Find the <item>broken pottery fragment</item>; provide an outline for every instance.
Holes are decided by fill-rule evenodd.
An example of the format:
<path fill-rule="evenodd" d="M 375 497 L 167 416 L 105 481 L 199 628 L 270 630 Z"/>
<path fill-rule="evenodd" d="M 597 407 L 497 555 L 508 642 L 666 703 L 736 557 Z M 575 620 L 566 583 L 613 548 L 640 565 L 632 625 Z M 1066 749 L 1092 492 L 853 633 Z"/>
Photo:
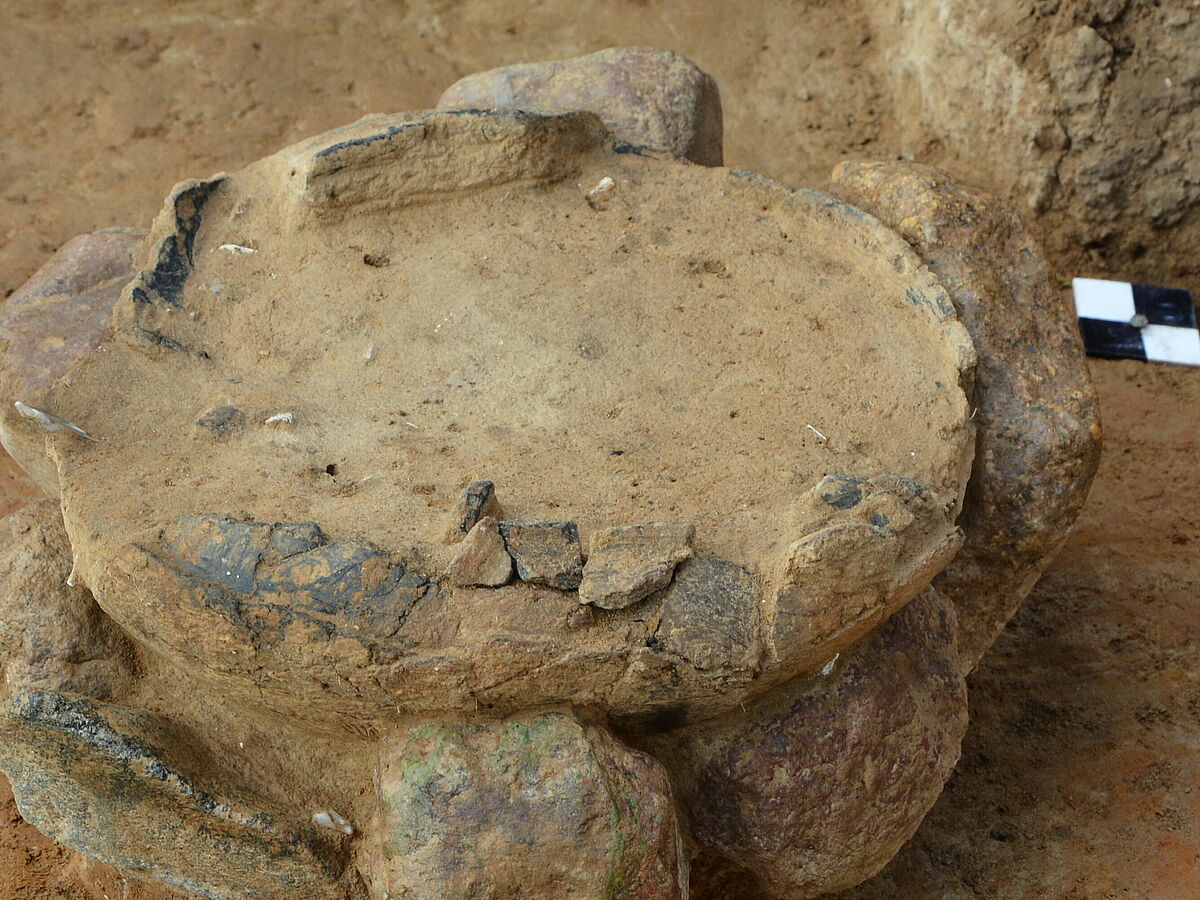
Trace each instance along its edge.
<path fill-rule="evenodd" d="M 976 347 L 958 314 L 975 315 L 953 290 L 985 270 L 986 238 L 954 259 L 823 192 L 792 190 L 753 173 L 690 165 L 720 161 L 719 103 L 712 80 L 678 56 L 634 48 L 483 74 L 450 89 L 444 110 L 376 116 L 304 141 L 237 172 L 176 185 L 92 343 L 61 364 L 0 342 L 0 385 L 39 383 L 35 406 L 87 432 L 46 431 L 5 404 L 2 433 L 61 494 L 62 532 L 48 505 L 6 523 L 14 544 L 0 552 L 0 599 L 35 640 L 0 628 L 0 662 L 21 692 L 0 712 L 0 759 L 31 822 L 85 852 L 204 897 L 477 897 L 685 898 L 738 886 L 736 896 L 806 897 L 853 883 L 882 866 L 929 808 L 954 763 L 966 713 L 953 607 L 931 587 L 978 521 L 968 478 L 1031 480 L 1030 468 L 981 469 L 972 410 L 989 382 L 975 386 Z M 1019 230 L 972 199 L 967 220 L 1028 262 Z M 969 632 L 958 645 L 968 659 L 985 631 L 962 596 L 953 597 Z M 45 316 L 23 333 L 29 346 L 69 345 Z M 1014 554 L 972 556 L 999 585 Z M 1020 552 L 1043 554 L 1055 527 L 1035 525 Z M 1008 305 L 995 304 L 996 323 L 974 334 L 998 347 Z M 1073 502 L 1036 488 L 1060 526 Z M 1035 347 L 1057 340 L 1055 328 L 1022 332 Z M 1084 389 L 1063 412 L 1086 420 Z M 1086 464 L 1061 469 L 1079 491 Z M 1021 402 L 1037 406 L 1039 369 Z M 84 592 L 55 584 L 70 569 Z"/>
<path fill-rule="evenodd" d="M 488 516 L 479 520 L 470 530 L 460 545 L 449 570 L 450 578 L 456 585 L 497 587 L 507 583 L 512 576 L 513 562 L 499 529 L 499 525 L 494 518 Z"/>
<path fill-rule="evenodd" d="M 519 108 L 550 111 L 586 110 L 596 113 L 614 135 L 630 145 L 630 151 L 655 148 L 709 167 L 722 165 L 722 113 L 718 88 L 714 79 L 680 54 L 643 47 L 625 47 L 604 50 L 573 59 L 515 64 L 467 76 L 446 90 L 437 103 L 438 108 Z"/>
<path fill-rule="evenodd" d="M 692 555 L 691 543 L 695 529 L 691 524 L 675 522 L 633 526 L 619 526 L 595 532 L 590 539 L 588 559 L 579 588 L 579 600 L 606 609 L 623 609 L 641 600 L 670 583 L 672 574 L 679 563 Z"/>
<path fill-rule="evenodd" d="M 664 594 L 660 625 L 654 637 L 655 645 L 663 650 L 687 659 L 701 670 L 737 669 L 750 670 L 756 667 L 761 648 L 759 621 L 759 594 L 753 574 L 741 566 L 703 554 L 680 565 L 673 581 Z"/>
<path fill-rule="evenodd" d="M 961 520 L 966 535 L 963 548 L 936 581 L 958 606 L 962 657 L 965 671 L 973 669 L 1061 547 L 1086 498 L 1099 459 L 1100 431 L 1097 397 L 1091 384 L 1073 311 L 1055 295 L 1046 261 L 1026 223 L 1004 203 L 936 168 L 907 162 L 844 162 L 831 176 L 832 192 L 883 220 L 909 242 L 947 289 L 978 350 L 979 360 L 972 397 L 978 438 L 975 461 Z"/>
<path fill-rule="evenodd" d="M 652 757 L 622 745 L 606 732 L 556 712 L 495 722 L 414 726 L 389 741 L 379 763 L 377 823 L 373 824 L 372 879 L 376 896 L 414 896 L 433 900 L 472 897 L 578 897 L 632 900 L 675 900 L 686 896 L 687 860 L 666 774 Z"/>
<path fill-rule="evenodd" d="M 499 523 L 499 531 L 515 564 L 518 577 L 525 582 L 544 585 L 564 590 L 573 590 L 579 586 L 582 575 L 582 560 L 579 534 L 575 523 L 570 521 L 548 522 L 527 522 L 514 521 Z"/>
<path fill-rule="evenodd" d="M 285 522 L 275 524 L 271 531 L 270 537 L 260 561 L 272 567 L 285 559 L 309 552 L 325 544 L 329 541 L 315 522 Z"/>
<path fill-rule="evenodd" d="M 483 517 L 492 517 L 498 519 L 503 515 L 495 491 L 492 481 L 481 480 L 471 483 L 461 492 L 450 515 L 450 524 L 447 534 L 447 541 L 454 542 L 462 540 Z"/>
<path fill-rule="evenodd" d="M 240 642 L 257 643 L 261 651 L 288 642 L 291 629 L 314 630 L 332 640 L 338 636 L 389 643 L 415 605 L 437 588 L 424 576 L 370 543 L 352 538 L 329 542 L 315 523 L 269 523 L 239 520 L 231 516 L 208 514 L 179 518 L 162 530 L 153 549 L 139 548 L 149 581 L 184 589 L 178 603 L 151 611 L 186 628 L 216 613 L 226 624 L 222 650 L 238 654 Z M 147 628 L 150 621 L 139 620 Z"/>
<path fill-rule="evenodd" d="M 21 422 L 14 408 L 15 401 L 54 414 L 43 398 L 54 380 L 66 377 L 74 365 L 91 354 L 99 344 L 116 301 L 135 273 L 132 261 L 133 248 L 146 236 L 144 229 L 112 228 L 70 239 L 35 274 L 0 306 L 0 346 L 7 346 L 0 363 L 0 442 L 48 495 L 57 495 L 57 473 L 44 452 L 45 435 Z"/>
<path fill-rule="evenodd" d="M 163 740 L 162 726 L 150 715 L 47 691 L 21 692 L 0 708 L 0 764 L 9 778 L 22 817 L 56 839 L 95 858 L 213 900 L 284 900 L 291 897 L 342 898 L 347 894 L 320 848 L 305 838 L 301 825 L 281 821 L 278 815 L 231 798 L 212 794 L 162 756 L 155 744 Z"/>
<path fill-rule="evenodd" d="M 953 558 L 963 539 L 958 528 L 930 528 L 923 523 L 937 520 L 938 499 L 927 487 L 906 476 L 885 472 L 869 476 L 837 473 L 824 477 L 800 502 L 809 525 L 808 533 L 789 546 L 784 558 L 782 583 L 775 597 L 773 631 L 774 653 L 806 655 L 811 669 L 823 661 L 810 654 L 814 647 L 827 658 L 850 644 L 912 598 Z M 831 556 L 847 545 L 858 549 L 834 569 L 830 567 Z"/>

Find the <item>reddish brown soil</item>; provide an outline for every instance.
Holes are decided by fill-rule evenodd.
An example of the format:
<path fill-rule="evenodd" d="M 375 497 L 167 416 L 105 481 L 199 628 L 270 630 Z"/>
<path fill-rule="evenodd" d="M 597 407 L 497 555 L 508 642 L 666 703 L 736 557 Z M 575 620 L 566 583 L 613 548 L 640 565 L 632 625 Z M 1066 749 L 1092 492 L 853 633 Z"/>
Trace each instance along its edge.
<path fill-rule="evenodd" d="M 970 681 L 971 724 L 957 772 L 918 834 L 880 876 L 843 896 L 847 899 L 982 897 L 1153 898 L 1187 900 L 1200 896 L 1200 619 L 1200 511 L 1192 500 L 1200 490 L 1199 371 L 1129 362 L 1093 362 L 1106 432 L 1105 455 L 1087 506 L 1066 547 Z"/>
<path fill-rule="evenodd" d="M 1032 214 L 1059 276 L 1093 275 L 1179 285 L 1200 293 L 1197 124 L 1200 94 L 1198 17 L 1185 1 L 1075 0 L 1011 4 L 744 0 L 732 18 L 727 4 L 648 0 L 527 3 L 186 0 L 169 4 L 88 0 L 9 0 L 0 13 L 1 80 L 0 297 L 12 292 L 63 240 L 96 227 L 148 224 L 172 182 L 241 166 L 292 141 L 374 112 L 431 106 L 441 89 L 465 73 L 511 61 L 567 56 L 625 43 L 679 49 L 718 77 L 726 107 L 726 161 L 799 185 L 818 186 L 840 158 L 910 156 L 964 172 Z M 919 834 L 881 875 L 847 898 L 1108 897 L 1194 898 L 1200 895 L 1200 685 L 1200 371 L 1124 362 L 1093 362 L 1106 430 L 1105 457 L 1089 504 L 1067 547 L 971 681 L 972 724 L 958 771 Z M 164 898 L 49 842 L 20 820 L 0 779 L 0 898 Z M 1026 86 L 1006 118 L 973 108 L 973 99 L 1010 82 Z M 0 463 L 0 514 L 31 497 L 31 488 L 5 461 Z M 942 25 L 964 43 L 958 56 L 946 51 Z M 997 61 L 981 84 L 973 60 Z M 944 62 L 934 79 L 922 67 L 930 55 Z"/>

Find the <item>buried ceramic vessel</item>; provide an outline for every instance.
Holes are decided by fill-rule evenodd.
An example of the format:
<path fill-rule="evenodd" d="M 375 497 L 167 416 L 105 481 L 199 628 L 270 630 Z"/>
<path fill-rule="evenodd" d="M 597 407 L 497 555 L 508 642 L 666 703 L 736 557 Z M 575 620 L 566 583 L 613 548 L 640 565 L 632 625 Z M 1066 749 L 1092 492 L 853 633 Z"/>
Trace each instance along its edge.
<path fill-rule="evenodd" d="M 504 106 L 377 116 L 288 148 L 237 173 L 181 183 L 102 301 L 81 289 L 55 300 L 98 309 L 90 339 L 61 360 L 10 351 L 0 375 L 4 443 L 54 497 L 18 515 L 0 572 L 0 602 L 14 612 L 37 604 L 98 626 L 60 637 L 41 669 L 19 660 L 51 630 L 39 619 L 4 644 L 9 699 L 0 716 L 0 759 L 25 817 L 54 838 L 120 868 L 208 897 L 705 897 L 713 873 L 742 871 L 745 890 L 798 898 L 852 884 L 875 872 L 914 831 L 953 767 L 967 717 L 963 676 L 1070 524 L 1094 466 L 1094 405 L 1076 346 L 1046 337 L 1038 347 L 1076 386 L 1053 413 L 1075 439 L 995 468 L 998 425 L 978 430 L 977 409 L 1033 416 L 992 403 L 976 361 L 1005 362 L 972 310 L 1018 308 L 1026 297 L 927 229 L 921 241 L 822 191 L 795 191 L 751 173 L 695 165 L 639 127 L 674 97 L 631 98 L 651 111 L 624 120 L 514 96 Z M 1017 525 L 971 507 L 975 482 L 1032 479 L 1026 467 L 1057 454 L 1070 480 L 1052 514 L 1020 522 L 1037 539 L 1010 540 L 1010 564 L 1025 552 L 1022 582 L 981 607 L 954 564 L 981 521 L 996 534 Z M 29 289 L 0 313 L 12 347 L 52 328 L 27 324 L 48 298 Z M 834 186 L 882 214 L 897 205 L 865 175 L 841 172 Z M 981 207 L 989 201 L 946 180 L 911 181 L 935 220 L 948 190 Z M 107 661 L 82 678 L 78 659 Z"/>

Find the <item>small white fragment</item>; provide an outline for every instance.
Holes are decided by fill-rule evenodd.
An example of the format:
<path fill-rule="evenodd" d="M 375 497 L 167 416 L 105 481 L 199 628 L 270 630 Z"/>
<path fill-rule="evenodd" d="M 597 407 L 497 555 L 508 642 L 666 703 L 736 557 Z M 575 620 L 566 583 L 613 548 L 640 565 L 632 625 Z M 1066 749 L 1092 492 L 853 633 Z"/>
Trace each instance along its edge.
<path fill-rule="evenodd" d="M 589 193 L 589 196 L 594 196 L 609 191 L 616 185 L 612 177 L 604 176 Z"/>
<path fill-rule="evenodd" d="M 295 421 L 295 416 L 293 412 L 286 412 L 273 415 L 265 420 L 264 424 L 269 425 L 292 425 Z"/>
<path fill-rule="evenodd" d="M 364 360 L 368 362 L 372 361 L 376 355 L 377 349 L 375 344 L 373 342 L 367 346 L 362 355 Z"/>
<path fill-rule="evenodd" d="M 1167 88 L 1173 87 L 1173 82 L 1171 78 L 1167 77 L 1168 78 L 1164 78 L 1164 83 Z"/>
<path fill-rule="evenodd" d="M 51 433 L 58 433 L 65 430 L 75 434 L 88 440 L 96 440 L 91 435 L 72 423 L 58 416 L 27 405 L 20 401 L 15 401 L 14 407 L 20 415 L 35 422 L 45 430 Z"/>
<path fill-rule="evenodd" d="M 319 827 L 338 831 L 347 835 L 352 835 L 354 832 L 354 827 L 345 818 L 335 811 L 330 810 L 316 812 L 312 816 L 313 823 Z"/>
<path fill-rule="evenodd" d="M 827 443 L 828 439 L 825 435 L 818 430 L 811 424 L 806 424 L 806 428 L 814 433 L 823 443 Z"/>
<path fill-rule="evenodd" d="M 615 182 L 611 177 L 605 176 L 586 194 L 586 199 L 589 205 L 594 209 L 598 210 L 602 209 L 606 202 L 602 196 L 612 190 L 615 186 Z"/>
<path fill-rule="evenodd" d="M 420 427 L 416 424 L 411 422 L 405 422 L 404 424 L 411 428 L 416 429 Z"/>
<path fill-rule="evenodd" d="M 820 675 L 824 677 L 828 676 L 832 671 L 841 653 L 835 653 L 834 655 L 825 665 L 820 671 Z"/>
<path fill-rule="evenodd" d="M 220 245 L 219 249 L 229 251 L 238 254 L 252 254 L 257 252 L 256 249 L 236 244 L 228 244 Z"/>

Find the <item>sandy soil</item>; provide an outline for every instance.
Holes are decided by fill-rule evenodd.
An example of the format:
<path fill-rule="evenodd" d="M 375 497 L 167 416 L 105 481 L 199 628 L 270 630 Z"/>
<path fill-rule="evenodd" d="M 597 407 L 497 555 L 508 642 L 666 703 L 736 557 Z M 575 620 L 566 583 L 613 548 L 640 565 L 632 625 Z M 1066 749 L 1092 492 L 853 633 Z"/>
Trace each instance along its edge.
<path fill-rule="evenodd" d="M 0 296 L 8 296 L 63 240 L 103 226 L 148 224 L 174 181 L 239 167 L 286 144 L 370 113 L 431 106 L 441 89 L 465 73 L 507 62 L 572 55 L 618 44 L 647 44 L 683 51 L 717 77 L 726 109 L 726 161 L 799 186 L 821 185 L 830 167 L 843 158 L 908 156 L 954 168 L 1008 197 L 1031 216 L 1059 275 L 1109 276 L 1200 289 L 1200 151 L 1200 21 L 1194 1 L 1054 0 L 1019 5 L 948 2 L 782 3 L 744 0 L 731 21 L 728 4 L 642 0 L 531 3 L 188 0 L 172 3 L 7 0 L 0 12 L 0 51 L 7 62 L 0 86 Z M 1200 371 L 1096 360 L 1107 446 L 1092 498 L 1067 547 L 971 681 L 972 724 L 957 774 L 917 836 L 883 874 L 847 897 L 1200 897 L 1200 622 L 1200 517 L 1193 498 L 1200 492 Z M 5 790 L 0 795 L 0 898 L 161 898 L 47 841 L 22 822 Z M 0 464 L 0 513 L 33 494 L 6 461 Z"/>

